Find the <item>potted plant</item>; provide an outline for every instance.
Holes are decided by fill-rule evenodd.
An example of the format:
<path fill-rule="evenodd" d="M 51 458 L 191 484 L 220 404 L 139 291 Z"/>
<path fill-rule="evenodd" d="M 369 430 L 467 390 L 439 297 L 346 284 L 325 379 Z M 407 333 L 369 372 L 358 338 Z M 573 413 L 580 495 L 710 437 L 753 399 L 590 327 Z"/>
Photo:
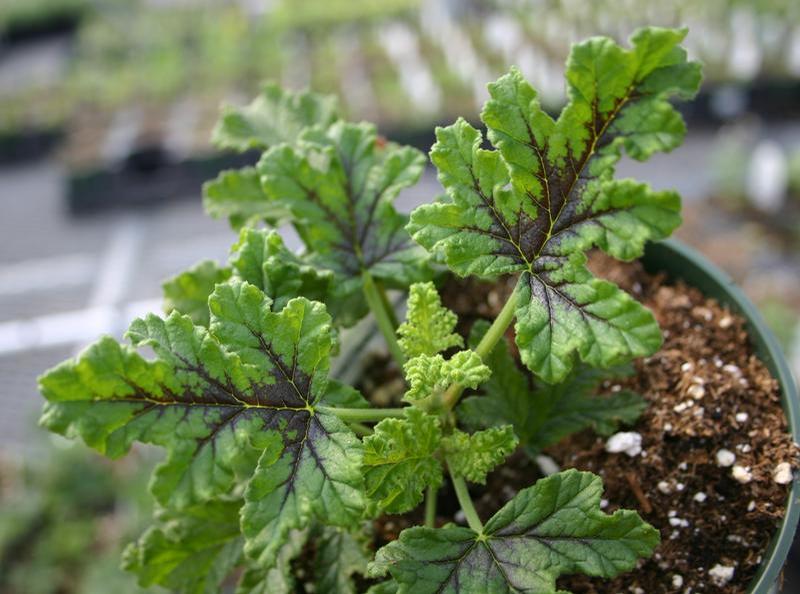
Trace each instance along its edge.
<path fill-rule="evenodd" d="M 165 447 L 168 456 L 154 473 L 151 489 L 159 507 L 155 523 L 125 554 L 124 564 L 146 585 L 159 584 L 180 592 L 215 592 L 235 587 L 237 592 L 558 592 L 567 573 L 612 579 L 643 566 L 652 554 L 656 573 L 675 537 L 646 523 L 639 514 L 603 499 L 603 478 L 588 471 L 557 469 L 539 481 L 524 452 L 536 456 L 587 427 L 609 434 L 659 405 L 615 383 L 621 364 L 655 356 L 664 340 L 653 313 L 623 290 L 587 269 L 587 250 L 598 248 L 613 259 L 636 260 L 650 241 L 664 239 L 680 223 L 678 195 L 612 176 L 622 150 L 638 160 L 679 145 L 686 130 L 668 97 L 692 97 L 700 83 L 700 69 L 679 45 L 686 30 L 648 28 L 635 32 L 627 49 L 606 38 L 592 38 L 574 47 L 567 65 L 568 104 L 555 121 L 540 108 L 534 90 L 515 68 L 491 85 L 482 115 L 493 149 L 483 149 L 484 136 L 462 119 L 438 131 L 430 156 L 448 195 L 403 217 L 391 205 L 400 190 L 418 181 L 426 162 L 421 152 L 381 140 L 372 125 L 339 120 L 333 99 L 267 87 L 254 104 L 225 110 L 213 137 L 221 147 L 265 150 L 257 166 L 224 173 L 204 187 L 208 212 L 227 217 L 240 232 L 227 267 L 207 261 L 165 283 L 168 317 L 151 315 L 133 322 L 127 334 L 131 347 L 107 336 L 39 379 L 46 404 L 41 424 L 58 433 L 79 438 L 109 457 L 122 456 L 136 440 Z M 347 329 L 370 313 L 392 358 L 361 373 L 362 392 L 330 376 L 331 359 L 348 342 Z M 642 462 L 646 445 L 651 461 L 658 452 L 629 430 L 603 441 L 602 454 Z M 742 592 L 742 570 L 720 563 L 706 569 L 709 591 Z M 271 228 L 289 221 L 307 248 L 294 255 Z M 754 487 L 760 468 L 723 467 L 724 480 Z M 469 329 L 448 306 L 461 299 L 477 299 Z M 386 289 L 408 292 L 406 319 L 400 325 Z M 794 457 L 770 493 L 786 493 Z M 770 580 L 786 552 L 780 546 L 766 564 Z M 770 439 L 795 456 L 789 434 L 775 432 Z M 684 576 L 671 576 L 663 591 L 682 591 Z M 797 512 L 791 507 L 783 532 L 791 537 Z M 631 482 L 646 511 L 647 486 Z M 792 397 L 789 378 L 782 378 L 784 397 Z M 658 252 L 662 246 L 645 257 L 658 268 Z M 156 358 L 144 359 L 138 347 L 150 348 Z M 656 292 L 665 279 L 645 280 Z M 782 418 L 776 402 L 768 418 Z M 609 485 L 616 478 L 601 468 Z"/>

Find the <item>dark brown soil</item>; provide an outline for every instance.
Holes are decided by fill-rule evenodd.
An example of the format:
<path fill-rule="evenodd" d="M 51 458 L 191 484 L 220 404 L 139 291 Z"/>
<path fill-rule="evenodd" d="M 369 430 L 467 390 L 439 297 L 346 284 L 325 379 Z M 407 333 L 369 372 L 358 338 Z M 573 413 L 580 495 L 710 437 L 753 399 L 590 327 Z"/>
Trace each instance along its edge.
<path fill-rule="evenodd" d="M 620 507 L 635 509 L 662 533 L 662 542 L 653 558 L 643 562 L 635 571 L 610 581 L 574 576 L 561 579 L 558 586 L 577 594 L 660 593 L 694 592 L 735 594 L 745 592 L 785 511 L 788 487 L 772 480 L 776 465 L 785 461 L 798 468 L 798 450 L 787 430 L 776 381 L 752 352 L 741 318 L 684 284 L 666 285 L 664 277 L 647 275 L 638 263 L 622 264 L 594 255 L 591 264 L 596 273 L 618 284 L 652 309 L 664 332 L 664 347 L 652 357 L 636 362 L 636 374 L 605 389 L 632 388 L 648 399 L 650 406 L 631 430 L 641 434 L 644 452 L 636 457 L 605 452 L 605 441 L 588 431 L 574 436 L 547 452 L 564 468 L 573 467 L 597 473 L 604 478 L 608 513 Z M 512 280 L 492 286 L 471 281 L 451 281 L 443 290 L 445 304 L 458 312 L 465 329 L 478 317 L 494 317 L 512 286 Z M 486 489 L 474 489 L 478 511 L 486 519 L 522 487 L 532 484 L 538 476 L 536 467 L 520 455 L 491 475 Z M 716 454 L 722 449 L 730 450 L 751 480 L 742 483 L 733 477 L 733 467 L 719 466 Z M 734 567 L 733 579 L 724 585 L 715 585 L 710 571 L 717 565 Z"/>

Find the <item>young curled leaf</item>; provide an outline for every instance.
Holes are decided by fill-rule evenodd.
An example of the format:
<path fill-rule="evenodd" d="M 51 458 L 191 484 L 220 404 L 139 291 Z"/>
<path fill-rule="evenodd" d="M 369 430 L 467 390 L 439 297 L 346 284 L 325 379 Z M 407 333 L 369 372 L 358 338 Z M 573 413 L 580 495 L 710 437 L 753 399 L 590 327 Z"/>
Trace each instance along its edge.
<path fill-rule="evenodd" d="M 434 355 L 450 348 L 463 346 L 463 338 L 454 332 L 458 320 L 456 315 L 441 304 L 441 300 L 435 286 L 432 282 L 411 284 L 408 300 L 408 309 L 405 322 L 399 326 L 397 331 L 399 338 L 398 342 L 406 356 L 410 359 L 422 355 Z"/>
<path fill-rule="evenodd" d="M 567 376 L 577 356 L 588 364 L 605 367 L 656 351 L 662 340 L 653 315 L 614 285 L 594 278 L 586 268 L 584 252 L 593 246 L 624 260 L 640 256 L 647 241 L 666 237 L 679 223 L 679 198 L 674 192 L 658 192 L 630 180 L 613 180 L 614 168 L 623 150 L 636 159 L 645 159 L 657 151 L 671 150 L 680 143 L 686 130 L 680 116 L 668 101 L 669 96 L 691 97 L 700 83 L 700 65 L 687 61 L 685 51 L 679 45 L 686 31 L 651 27 L 633 34 L 629 50 L 599 36 L 573 46 L 567 66 L 569 102 L 555 121 L 540 108 L 536 93 L 516 68 L 489 86 L 490 98 L 481 114 L 494 150 L 484 150 L 482 134 L 463 120 L 438 130 L 431 157 L 448 197 L 413 211 L 408 228 L 414 240 L 441 257 L 454 273 L 492 278 L 502 274 L 519 274 L 516 332 L 522 358 L 528 367 L 547 382 L 558 382 Z"/>
<path fill-rule="evenodd" d="M 459 351 L 447 360 L 441 355 L 420 355 L 406 362 L 404 369 L 409 388 L 404 396 L 405 400 L 412 402 L 440 394 L 448 387 L 454 383 L 465 387 L 476 388 L 491 375 L 491 369 L 485 365 L 475 351 Z"/>
<path fill-rule="evenodd" d="M 442 437 L 440 422 L 437 417 L 429 415 L 414 407 L 408 407 L 405 412 L 405 419 L 385 419 L 376 425 L 373 434 L 364 438 L 364 453 L 363 462 L 365 470 L 366 490 L 368 497 L 387 513 L 403 513 L 416 507 L 422 500 L 425 488 L 430 485 L 437 486 L 441 484 L 443 476 L 441 462 L 436 456 Z"/>
<path fill-rule="evenodd" d="M 511 425 L 502 425 L 483 430 L 470 434 L 457 430 L 442 439 L 442 448 L 450 471 L 456 476 L 460 476 L 471 482 L 485 484 L 487 474 L 503 462 L 517 448 L 518 440 Z"/>
<path fill-rule="evenodd" d="M 619 510 L 610 516 L 600 510 L 602 480 L 592 473 L 569 470 L 540 480 L 532 487 L 521 491 L 489 520 L 480 535 L 471 529 L 451 525 L 441 528 L 414 527 L 404 530 L 398 539 L 380 549 L 369 569 L 370 575 L 377 577 L 390 573 L 400 585 L 398 594 L 426 594 L 430 593 L 467 594 L 533 592 L 544 594 L 557 594 L 556 580 L 560 575 L 580 572 L 591 576 L 612 577 L 635 568 L 638 558 L 649 557 L 659 542 L 659 532 L 630 510 Z"/>
<path fill-rule="evenodd" d="M 267 83 L 262 89 L 262 93 L 248 105 L 243 107 L 227 105 L 223 107 L 220 119 L 212 133 L 212 141 L 218 148 L 231 149 L 241 152 L 251 149 L 265 149 L 284 142 L 294 142 L 305 128 L 316 125 L 327 127 L 338 119 L 336 97 L 306 92 L 295 92 L 287 91 L 272 83 Z"/>

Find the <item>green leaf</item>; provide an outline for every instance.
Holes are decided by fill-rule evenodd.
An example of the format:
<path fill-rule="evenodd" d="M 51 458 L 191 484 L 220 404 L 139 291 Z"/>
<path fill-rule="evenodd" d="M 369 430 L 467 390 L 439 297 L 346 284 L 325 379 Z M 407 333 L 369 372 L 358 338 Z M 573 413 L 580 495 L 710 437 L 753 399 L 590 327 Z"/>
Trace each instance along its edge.
<path fill-rule="evenodd" d="M 173 311 L 177 311 L 190 317 L 194 323 L 203 326 L 209 326 L 209 314 L 207 301 L 216 284 L 223 282 L 231 276 L 231 269 L 220 267 L 215 261 L 207 260 L 199 263 L 187 270 L 165 281 L 162 285 L 164 297 L 164 311 L 168 314 Z"/>
<path fill-rule="evenodd" d="M 441 429 L 439 419 L 412 406 L 405 410 L 405 419 L 384 419 L 374 427 L 374 433 L 364 439 L 364 463 L 367 495 L 387 513 L 403 513 L 416 507 L 422 500 L 424 491 L 428 485 L 440 486 L 443 477 L 441 463 L 435 456 L 441 441 Z"/>
<path fill-rule="evenodd" d="M 514 361 L 506 341 L 501 340 L 486 360 L 493 374 L 481 387 L 481 394 L 463 399 L 457 407 L 459 421 L 472 430 L 488 427 L 512 424 L 522 446 L 530 453 L 534 454 L 574 433 L 590 427 L 600 434 L 609 434 L 617 430 L 620 423 L 630 424 L 636 421 L 647 405 L 641 396 L 624 390 L 610 395 L 596 395 L 603 380 L 623 375 L 623 371 L 615 369 L 604 371 L 581 366 L 562 383 L 553 385 L 535 382 L 531 376 Z M 489 324 L 476 324 L 470 337 L 470 344 L 476 343 Z"/>
<path fill-rule="evenodd" d="M 296 145 L 280 145 L 266 152 L 257 166 L 268 195 L 291 212 L 294 224 L 307 249 L 309 262 L 319 268 L 333 271 L 336 278 L 334 300 L 350 299 L 362 290 L 361 276 L 365 271 L 390 287 L 403 288 L 428 276 L 425 253 L 413 243 L 404 228 L 408 218 L 396 211 L 392 203 L 401 190 L 417 182 L 424 168 L 426 158 L 414 148 L 380 144 L 373 125 L 338 122 L 325 131 L 315 129 L 307 131 Z"/>
<path fill-rule="evenodd" d="M 407 361 L 404 366 L 405 375 L 410 387 L 405 394 L 404 399 L 411 402 L 440 394 L 452 384 L 456 384 L 475 389 L 491 375 L 491 369 L 482 362 L 480 356 L 473 351 L 459 351 L 446 361 L 441 355 L 421 355 Z"/>
<path fill-rule="evenodd" d="M 315 540 L 317 550 L 314 562 L 315 568 L 315 592 L 322 594 L 356 594 L 356 588 L 352 578 L 354 574 L 364 575 L 369 561 L 365 544 L 360 538 L 347 530 L 336 528 L 324 528 Z"/>
<path fill-rule="evenodd" d="M 47 428 L 62 435 L 82 437 L 88 445 L 114 458 L 126 453 L 134 439 L 166 447 L 168 456 L 155 472 L 151 488 L 158 501 L 180 509 L 230 492 L 246 483 L 243 521 L 247 552 L 264 554 L 263 566 L 272 562 L 290 530 L 304 528 L 313 517 L 321 516 L 331 525 L 346 525 L 360 518 L 364 505 L 360 442 L 338 418 L 314 409 L 325 399 L 328 389 L 327 375 L 332 342 L 330 319 L 323 305 L 300 298 L 293 299 L 279 312 L 272 312 L 270 299 L 254 286 L 233 279 L 217 286 L 209 301 L 211 320 L 209 329 L 193 325 L 190 318 L 173 313 L 165 320 L 152 315 L 133 323 L 127 335 L 135 346 L 151 347 L 157 358 L 148 362 L 133 349 L 106 337 L 94 344 L 78 358 L 61 364 L 40 378 L 40 388 L 48 401 L 41 422 Z"/>
<path fill-rule="evenodd" d="M 650 556 L 659 542 L 659 533 L 632 511 L 620 510 L 611 515 L 604 514 L 599 507 L 602 490 L 602 479 L 590 473 L 569 470 L 538 481 L 533 487 L 522 490 L 487 522 L 481 535 L 469 529 L 452 525 L 440 529 L 417 527 L 404 530 L 398 539 L 379 550 L 369 570 L 372 576 L 384 575 L 387 571 L 400 583 L 399 594 L 455 593 L 466 594 L 533 592 L 540 594 L 556 594 L 556 579 L 563 574 L 579 573 L 609 578 L 634 568 L 638 558 Z"/>
<path fill-rule="evenodd" d="M 397 331 L 399 338 L 398 342 L 406 356 L 410 359 L 420 355 L 434 355 L 453 347 L 463 346 L 463 338 L 454 332 L 458 320 L 456 315 L 441 304 L 441 300 L 435 286 L 432 282 L 411 284 L 408 300 L 408 309 L 405 322 L 399 326 Z"/>
<path fill-rule="evenodd" d="M 485 484 L 487 474 L 504 461 L 506 457 L 516 449 L 518 440 L 511 425 L 504 425 L 469 434 L 457 430 L 442 439 L 442 448 L 446 457 L 449 469 L 456 476 L 460 476 L 472 482 Z"/>
<path fill-rule="evenodd" d="M 215 594 L 220 591 L 222 583 L 234 567 L 241 562 L 243 541 L 240 536 L 238 516 L 241 501 L 213 501 L 200 506 L 185 510 L 180 513 L 162 511 L 157 525 L 148 529 L 138 541 L 128 546 L 123 554 L 123 568 L 137 574 L 139 583 L 143 588 L 157 584 L 181 594 Z"/>
<path fill-rule="evenodd" d="M 291 562 L 302 554 L 309 536 L 309 529 L 304 530 L 292 530 L 289 534 L 286 542 L 279 550 L 273 567 L 266 569 L 252 563 L 246 567 L 237 585 L 235 594 L 295 594 L 297 590 L 297 581 L 294 574 L 294 569 Z"/>
<path fill-rule="evenodd" d="M 294 142 L 306 127 L 316 125 L 327 127 L 338 119 L 336 99 L 332 96 L 315 94 L 308 92 L 291 92 L 271 83 L 264 86 L 260 95 L 248 105 L 243 107 L 224 106 L 220 119 L 212 133 L 212 141 L 218 148 L 231 149 L 241 152 L 251 149 L 265 149 L 284 142 Z"/>
<path fill-rule="evenodd" d="M 631 180 L 613 180 L 614 169 L 623 149 L 633 158 L 644 159 L 657 151 L 671 150 L 681 142 L 686 128 L 668 99 L 671 95 L 691 97 L 701 81 L 699 65 L 687 61 L 685 51 L 678 46 L 686 31 L 647 27 L 632 35 L 630 49 L 623 49 L 607 38 L 597 37 L 573 46 L 567 66 L 569 102 L 556 121 L 541 109 L 535 91 L 516 69 L 489 86 L 490 98 L 481 115 L 495 150 L 482 150 L 483 136 L 464 120 L 438 130 L 431 157 L 448 196 L 436 203 L 419 207 L 412 214 L 408 229 L 416 241 L 443 259 L 456 274 L 493 278 L 501 274 L 518 273 L 517 339 L 523 362 L 548 383 L 563 380 L 574 364 L 575 355 L 593 366 L 607 366 L 656 351 L 662 340 L 653 315 L 612 284 L 593 278 L 586 268 L 584 251 L 596 246 L 617 258 L 629 260 L 640 256 L 647 241 L 666 237 L 679 223 L 679 197 L 673 192 L 658 192 Z"/>
<path fill-rule="evenodd" d="M 227 218 L 234 229 L 266 222 L 273 225 L 286 218 L 287 213 L 280 205 L 269 199 L 262 188 L 259 173 L 252 167 L 245 167 L 240 169 L 223 171 L 213 180 L 203 183 L 203 202 L 206 212 L 213 218 Z"/>
<path fill-rule="evenodd" d="M 244 228 L 240 232 L 239 241 L 232 247 L 229 262 L 235 277 L 245 281 L 261 289 L 272 301 L 272 309 L 279 312 L 293 297 L 302 296 L 310 300 L 326 302 L 331 291 L 333 277 L 330 272 L 318 270 L 287 249 L 278 232 Z"/>

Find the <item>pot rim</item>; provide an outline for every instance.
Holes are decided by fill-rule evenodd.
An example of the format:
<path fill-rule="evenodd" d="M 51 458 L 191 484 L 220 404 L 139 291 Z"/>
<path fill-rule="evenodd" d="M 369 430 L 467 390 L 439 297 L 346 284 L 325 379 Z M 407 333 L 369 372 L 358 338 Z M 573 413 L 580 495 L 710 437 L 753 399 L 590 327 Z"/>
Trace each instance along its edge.
<path fill-rule="evenodd" d="M 800 443 L 800 398 L 795 380 L 790 370 L 781 346 L 755 306 L 730 277 L 694 249 L 674 239 L 649 243 L 641 260 L 647 270 L 664 272 L 672 279 L 680 279 L 699 290 L 705 295 L 716 299 L 746 319 L 748 335 L 757 355 L 781 386 L 781 401 L 793 439 Z M 766 594 L 777 591 L 776 585 L 790 550 L 800 518 L 800 477 L 796 475 L 788 497 L 786 513 L 778 529 L 764 553 L 760 569 L 749 585 L 748 594 Z"/>

